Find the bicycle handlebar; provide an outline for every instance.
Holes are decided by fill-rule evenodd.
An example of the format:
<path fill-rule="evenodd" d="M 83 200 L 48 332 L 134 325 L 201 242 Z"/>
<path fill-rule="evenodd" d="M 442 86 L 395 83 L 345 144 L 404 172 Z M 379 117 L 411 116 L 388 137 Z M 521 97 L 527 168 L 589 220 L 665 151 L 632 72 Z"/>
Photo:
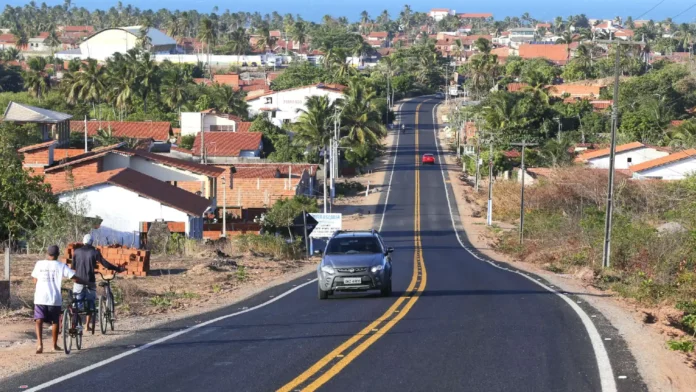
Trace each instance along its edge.
<path fill-rule="evenodd" d="M 115 278 L 118 273 L 118 271 L 113 271 L 113 274 L 110 279 L 109 277 L 108 280 L 101 272 L 97 271 L 97 272 L 101 277 L 103 281 L 109 282 L 115 279 Z"/>

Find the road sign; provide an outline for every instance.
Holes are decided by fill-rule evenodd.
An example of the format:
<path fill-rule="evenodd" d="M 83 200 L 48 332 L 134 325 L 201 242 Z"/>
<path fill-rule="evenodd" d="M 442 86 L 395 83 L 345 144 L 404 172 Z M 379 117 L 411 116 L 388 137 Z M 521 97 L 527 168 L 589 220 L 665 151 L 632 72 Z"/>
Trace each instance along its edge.
<path fill-rule="evenodd" d="M 309 215 L 315 219 L 318 223 L 310 235 L 310 238 L 328 238 L 332 236 L 335 231 L 342 229 L 342 214 L 338 213 L 310 213 Z"/>
<path fill-rule="evenodd" d="M 298 215 L 293 221 L 292 229 L 295 235 L 304 236 L 304 226 L 305 220 L 302 214 Z M 307 227 L 307 234 L 310 235 L 315 228 L 318 222 L 310 215 L 312 214 L 307 213 L 306 221 Z"/>

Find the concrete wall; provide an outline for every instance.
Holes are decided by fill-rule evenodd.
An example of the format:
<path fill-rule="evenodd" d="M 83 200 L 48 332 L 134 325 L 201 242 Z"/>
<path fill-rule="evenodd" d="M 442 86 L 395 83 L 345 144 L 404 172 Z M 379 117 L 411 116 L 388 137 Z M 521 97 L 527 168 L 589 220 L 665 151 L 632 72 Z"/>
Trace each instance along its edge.
<path fill-rule="evenodd" d="M 669 155 L 668 152 L 659 151 L 653 148 L 647 147 L 629 151 L 616 153 L 615 166 L 616 169 L 628 169 L 630 166 L 639 164 L 651 160 Z M 588 160 L 588 165 L 594 168 L 609 169 L 609 156 L 606 156 Z M 629 163 L 629 157 L 631 161 Z"/>
<path fill-rule="evenodd" d="M 660 166 L 646 170 L 634 174 L 634 178 L 660 178 L 666 180 L 681 180 L 690 175 L 696 173 L 696 158 L 690 158 L 662 166 Z"/>
<path fill-rule="evenodd" d="M 202 113 L 198 112 L 182 112 L 180 117 L 181 133 L 182 136 L 187 135 L 194 135 L 198 134 L 201 130 L 201 119 Z"/>
<path fill-rule="evenodd" d="M 137 37 L 131 33 L 120 29 L 110 29 L 97 34 L 86 40 L 80 44 L 81 56 L 82 59 L 90 58 L 103 61 L 110 57 L 116 52 L 125 53 L 130 49 L 136 47 L 137 43 Z"/>
<path fill-rule="evenodd" d="M 159 219 L 167 221 L 184 222 L 190 222 L 187 214 L 170 207 L 163 205 L 157 201 L 142 197 L 131 191 L 108 184 L 104 184 L 76 191 L 78 198 L 84 200 L 84 205 L 88 208 L 87 216 L 94 217 L 99 216 L 103 220 L 100 228 L 93 231 L 99 243 L 106 243 L 108 238 L 109 243 L 131 244 L 135 232 L 139 232 L 141 222 L 151 222 Z M 65 203 L 71 200 L 72 194 L 59 195 L 59 202 Z"/>

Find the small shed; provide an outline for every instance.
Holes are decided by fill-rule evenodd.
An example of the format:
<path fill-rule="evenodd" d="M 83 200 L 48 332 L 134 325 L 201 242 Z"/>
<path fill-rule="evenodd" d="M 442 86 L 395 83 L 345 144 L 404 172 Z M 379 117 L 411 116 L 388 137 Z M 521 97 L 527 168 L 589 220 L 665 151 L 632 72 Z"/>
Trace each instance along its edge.
<path fill-rule="evenodd" d="M 22 124 L 31 123 L 39 125 L 43 141 L 57 140 L 59 146 L 65 146 L 69 145 L 70 129 L 69 121 L 72 117 L 72 115 L 36 107 L 15 102 L 10 102 L 5 111 L 3 121 L 7 121 Z"/>

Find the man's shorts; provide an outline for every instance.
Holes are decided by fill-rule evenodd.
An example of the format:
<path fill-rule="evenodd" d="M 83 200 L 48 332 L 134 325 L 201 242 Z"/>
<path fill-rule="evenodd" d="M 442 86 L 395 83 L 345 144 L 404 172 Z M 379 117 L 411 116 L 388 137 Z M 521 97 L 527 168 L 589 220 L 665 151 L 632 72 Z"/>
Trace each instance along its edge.
<path fill-rule="evenodd" d="M 76 302 L 77 300 L 78 309 L 82 310 L 85 309 L 92 310 L 96 309 L 95 303 L 96 299 L 96 289 L 94 288 L 76 283 L 73 286 L 73 294 L 75 297 Z"/>
<path fill-rule="evenodd" d="M 34 310 L 34 320 L 42 320 L 47 323 L 54 324 L 59 324 L 60 317 L 61 313 L 61 306 L 39 305 L 35 305 Z"/>

